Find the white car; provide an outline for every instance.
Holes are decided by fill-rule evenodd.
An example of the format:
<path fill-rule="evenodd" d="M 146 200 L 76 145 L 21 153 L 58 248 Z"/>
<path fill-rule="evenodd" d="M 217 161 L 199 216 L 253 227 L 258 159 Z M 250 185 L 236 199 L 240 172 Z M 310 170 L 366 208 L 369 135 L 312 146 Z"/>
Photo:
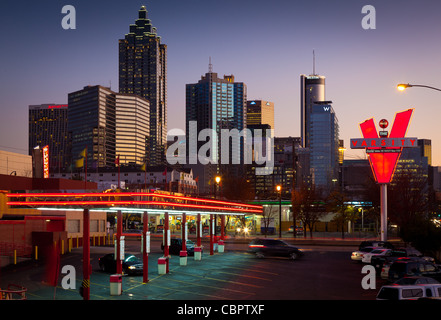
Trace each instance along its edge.
<path fill-rule="evenodd" d="M 371 263 L 371 260 L 372 256 L 387 256 L 391 254 L 392 250 L 390 249 L 381 248 L 377 248 L 368 253 L 363 254 L 362 261 L 363 263 L 367 263 L 367 264 Z"/>
<path fill-rule="evenodd" d="M 364 254 L 369 253 L 373 250 L 378 249 L 378 247 L 365 247 L 361 249 L 353 252 L 352 251 L 351 258 L 354 261 L 361 261 Z"/>
<path fill-rule="evenodd" d="M 386 285 L 381 288 L 376 297 L 377 300 L 416 300 L 422 298 L 426 298 L 441 297 L 441 284 L 423 284 L 418 285 Z"/>

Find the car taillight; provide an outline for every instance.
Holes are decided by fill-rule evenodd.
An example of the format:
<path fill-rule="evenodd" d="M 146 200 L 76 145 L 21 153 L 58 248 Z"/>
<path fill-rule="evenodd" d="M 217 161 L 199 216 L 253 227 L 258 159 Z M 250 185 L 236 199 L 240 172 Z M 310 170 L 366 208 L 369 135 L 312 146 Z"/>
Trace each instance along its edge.
<path fill-rule="evenodd" d="M 266 248 L 266 246 L 262 245 L 251 245 L 248 247 L 253 248 Z"/>

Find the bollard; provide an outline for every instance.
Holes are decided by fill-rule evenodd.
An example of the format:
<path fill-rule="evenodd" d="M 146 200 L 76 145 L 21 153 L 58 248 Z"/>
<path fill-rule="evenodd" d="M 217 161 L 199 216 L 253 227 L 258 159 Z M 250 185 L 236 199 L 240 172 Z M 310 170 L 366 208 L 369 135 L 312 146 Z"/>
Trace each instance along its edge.
<path fill-rule="evenodd" d="M 17 263 L 17 253 L 15 249 L 14 248 L 13 257 L 14 261 L 14 265 L 18 264 Z"/>
<path fill-rule="evenodd" d="M 61 254 L 64 255 L 64 240 L 61 240 Z"/>
<path fill-rule="evenodd" d="M 185 250 L 181 250 L 180 253 L 180 265 L 182 266 L 186 266 L 187 264 L 187 251 Z"/>
<path fill-rule="evenodd" d="M 110 295 L 121 295 L 122 293 L 122 275 L 120 274 L 115 274 L 110 276 Z"/>
<path fill-rule="evenodd" d="M 162 257 L 158 259 L 158 274 L 161 275 L 166 274 L 166 264 L 167 262 L 165 257 Z"/>
<path fill-rule="evenodd" d="M 202 248 L 199 246 L 195 246 L 194 249 L 194 260 L 196 261 L 200 261 L 202 256 Z"/>
<path fill-rule="evenodd" d="M 219 240 L 218 243 L 218 251 L 219 253 L 223 253 L 224 251 L 224 246 L 225 248 L 224 242 L 223 240 Z"/>

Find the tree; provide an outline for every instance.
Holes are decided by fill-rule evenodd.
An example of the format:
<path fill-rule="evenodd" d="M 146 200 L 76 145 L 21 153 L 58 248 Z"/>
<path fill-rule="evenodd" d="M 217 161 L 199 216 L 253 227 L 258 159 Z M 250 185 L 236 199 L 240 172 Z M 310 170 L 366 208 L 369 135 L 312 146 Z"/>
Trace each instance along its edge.
<path fill-rule="evenodd" d="M 264 208 L 263 213 L 261 220 L 261 224 L 263 225 L 263 230 L 262 230 L 265 237 L 267 236 L 269 227 L 274 220 L 276 216 L 278 213 L 278 207 L 274 206 L 271 206 Z"/>
<path fill-rule="evenodd" d="M 325 213 L 322 202 L 320 201 L 319 194 L 314 185 L 308 186 L 303 183 L 299 190 L 293 190 L 291 199 L 292 205 L 293 215 L 297 216 L 303 223 L 303 225 L 308 227 L 310 232 L 310 236 L 312 239 L 313 235 L 312 234 L 314 226 L 320 219 Z M 306 229 L 303 236 L 306 237 Z"/>
<path fill-rule="evenodd" d="M 418 171 L 420 170 L 413 170 L 410 168 L 405 168 L 396 174 L 392 182 L 388 188 L 388 215 L 389 219 L 401 227 L 414 223 L 423 216 L 427 216 L 429 206 L 428 195 L 429 197 L 427 178 Z"/>
<path fill-rule="evenodd" d="M 355 222 L 358 217 L 358 213 L 353 207 L 346 204 L 349 200 L 344 194 L 339 191 L 334 191 L 330 193 L 327 199 L 327 210 L 333 212 L 337 213 L 333 219 L 337 224 L 341 225 L 342 234 L 342 238 L 344 238 L 344 232 L 345 228 L 344 227 L 348 221 Z"/>

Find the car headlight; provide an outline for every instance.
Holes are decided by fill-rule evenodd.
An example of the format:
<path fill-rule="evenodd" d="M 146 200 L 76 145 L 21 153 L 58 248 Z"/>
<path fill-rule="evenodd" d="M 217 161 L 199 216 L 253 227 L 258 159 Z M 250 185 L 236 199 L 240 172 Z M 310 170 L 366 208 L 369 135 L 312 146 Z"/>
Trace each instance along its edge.
<path fill-rule="evenodd" d="M 130 266 L 129 265 L 128 269 L 132 270 L 137 268 L 134 266 Z"/>

